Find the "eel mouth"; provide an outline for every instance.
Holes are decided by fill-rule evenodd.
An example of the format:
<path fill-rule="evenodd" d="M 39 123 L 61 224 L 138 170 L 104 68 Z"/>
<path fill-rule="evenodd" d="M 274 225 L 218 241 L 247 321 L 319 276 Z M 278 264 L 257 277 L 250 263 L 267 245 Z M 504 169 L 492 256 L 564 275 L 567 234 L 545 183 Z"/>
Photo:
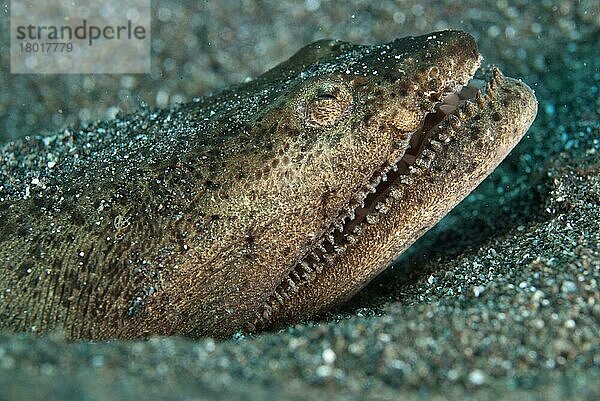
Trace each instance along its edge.
<path fill-rule="evenodd" d="M 270 328 L 275 323 L 273 319 L 291 296 L 315 281 L 321 272 L 333 264 L 337 256 L 358 241 L 365 224 L 376 224 L 378 219 L 388 211 L 385 200 L 390 197 L 397 198 L 401 195 L 398 189 L 398 185 L 411 185 L 412 175 L 420 169 L 428 169 L 434 157 L 452 139 L 437 128 L 447 121 L 455 129 L 459 127 L 466 114 L 473 114 L 476 109 L 483 108 L 492 90 L 502 82 L 503 74 L 495 67 L 491 67 L 491 74 L 478 71 L 467 84 L 458 86 L 455 91 L 444 94 L 425 117 L 419 129 L 412 133 L 408 147 L 399 159 L 387 161 L 372 173 L 371 177 L 349 202 L 348 206 L 341 210 L 333 223 L 298 260 L 255 313 L 254 317 L 246 325 L 245 332 L 256 332 Z M 492 76 L 487 79 L 475 79 L 476 76 Z"/>

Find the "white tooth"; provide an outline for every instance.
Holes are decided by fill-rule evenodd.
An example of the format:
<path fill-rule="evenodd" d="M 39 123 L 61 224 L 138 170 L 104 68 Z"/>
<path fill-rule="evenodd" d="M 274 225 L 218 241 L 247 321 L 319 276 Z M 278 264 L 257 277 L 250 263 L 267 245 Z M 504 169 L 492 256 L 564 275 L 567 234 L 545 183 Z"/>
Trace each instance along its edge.
<path fill-rule="evenodd" d="M 289 277 L 287 282 L 292 292 L 296 292 L 297 291 L 297 287 L 293 280 L 290 278 Z"/>
<path fill-rule="evenodd" d="M 375 177 L 373 181 L 372 180 L 371 184 L 373 187 L 377 187 L 381 181 L 381 176 L 377 176 L 379 177 Z"/>
<path fill-rule="evenodd" d="M 312 267 L 305 261 L 303 261 L 300 263 L 302 267 L 305 271 L 305 272 L 310 273 L 313 271 Z"/>
<path fill-rule="evenodd" d="M 324 246 L 323 242 L 322 242 L 318 244 L 317 247 L 320 251 L 324 253 L 325 251 L 326 253 L 326 248 Z"/>
<path fill-rule="evenodd" d="M 398 199 L 401 197 L 402 193 L 402 191 L 397 188 L 392 188 L 389 193 L 390 197 L 391 197 L 394 199 Z"/>
<path fill-rule="evenodd" d="M 439 106 L 439 110 L 446 114 L 450 114 L 456 110 L 456 105 L 448 104 L 443 104 Z"/>
<path fill-rule="evenodd" d="M 311 252 L 310 255 L 311 256 L 313 260 L 318 261 L 316 262 L 320 261 L 320 259 L 318 255 L 314 252 Z"/>
<path fill-rule="evenodd" d="M 284 300 L 282 296 L 277 292 L 277 291 L 273 294 L 277 301 L 281 304 L 285 303 L 284 302 Z"/>
<path fill-rule="evenodd" d="M 354 209 L 350 209 L 348 213 L 348 218 L 349 216 L 350 220 L 354 220 L 356 217 L 355 211 Z"/>
<path fill-rule="evenodd" d="M 366 186 L 367 191 L 373 193 L 377 192 L 376 191 L 376 188 L 372 185 L 368 184 Z"/>
<path fill-rule="evenodd" d="M 430 167 L 431 161 L 432 160 L 428 159 L 422 157 L 418 159 L 417 159 L 415 163 L 416 166 L 423 167 L 427 168 Z"/>
<path fill-rule="evenodd" d="M 392 166 L 392 170 L 395 172 L 398 171 L 398 167 L 397 164 L 395 164 Z"/>
<path fill-rule="evenodd" d="M 415 174 L 419 172 L 420 170 L 417 166 L 413 165 L 410 165 L 409 168 L 409 173 L 411 174 Z"/>
<path fill-rule="evenodd" d="M 339 254 L 340 253 L 344 252 L 346 250 L 346 246 L 344 245 L 339 245 L 334 247 L 335 252 Z"/>
<path fill-rule="evenodd" d="M 330 233 L 326 235 L 326 239 L 333 245 L 335 243 L 334 236 Z"/>
<path fill-rule="evenodd" d="M 343 231 L 343 225 L 339 222 L 338 222 L 334 224 L 334 228 L 341 232 Z"/>
<path fill-rule="evenodd" d="M 377 222 L 377 218 L 376 215 L 370 214 L 366 216 L 366 222 L 369 224 L 375 224 Z"/>
<path fill-rule="evenodd" d="M 353 244 L 355 244 L 357 241 L 356 237 L 353 235 L 347 235 L 346 237 L 348 241 L 348 243 Z"/>
<path fill-rule="evenodd" d="M 438 152 L 442 150 L 442 144 L 438 141 L 432 139 L 430 142 L 432 149 L 436 152 Z"/>
<path fill-rule="evenodd" d="M 422 153 L 422 156 L 427 159 L 432 160 L 436 157 L 436 153 L 433 150 L 429 149 L 424 149 Z"/>
<path fill-rule="evenodd" d="M 382 174 L 381 179 L 381 181 L 385 181 L 383 182 L 387 181 L 387 174 L 383 173 L 385 174 Z"/>
<path fill-rule="evenodd" d="M 354 227 L 353 232 L 355 234 L 359 235 L 362 231 L 362 227 L 359 225 L 358 225 Z"/>
<path fill-rule="evenodd" d="M 406 175 L 404 175 L 400 177 L 400 181 L 402 184 L 409 185 L 412 183 L 412 178 Z"/>
<path fill-rule="evenodd" d="M 384 214 L 386 214 L 389 210 L 389 208 L 382 202 L 380 202 L 376 204 L 375 209 L 380 212 Z"/>

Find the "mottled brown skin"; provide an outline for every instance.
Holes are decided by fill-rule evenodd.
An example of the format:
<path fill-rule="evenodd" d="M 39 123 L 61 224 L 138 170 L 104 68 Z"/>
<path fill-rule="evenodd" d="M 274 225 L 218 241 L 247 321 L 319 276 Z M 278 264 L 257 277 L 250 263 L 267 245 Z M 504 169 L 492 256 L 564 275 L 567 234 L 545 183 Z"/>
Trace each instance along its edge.
<path fill-rule="evenodd" d="M 252 81 L 170 110 L 145 111 L 61 133 L 51 138 L 30 138 L 1 148 L 0 227 L 0 329 L 43 333 L 61 328 L 70 339 L 138 338 L 150 335 L 229 336 L 240 330 L 253 331 L 312 315 L 351 296 L 444 215 L 490 173 L 527 130 L 536 113 L 535 97 L 523 83 L 496 75 L 484 100 L 466 106 L 456 116 L 462 126 L 448 130 L 449 117 L 434 134 L 449 137 L 429 167 L 411 168 L 409 184 L 393 183 L 377 197 L 388 202 L 386 210 L 358 216 L 353 225 L 365 226 L 350 244 L 340 220 L 357 207 L 356 198 L 370 181 L 407 152 L 411 140 L 441 97 L 469 81 L 481 61 L 472 37 L 462 32 L 446 31 L 370 47 L 323 40 L 305 47 L 290 59 Z M 335 226 L 341 228 L 333 241 L 341 246 L 325 250 L 327 265 L 308 274 L 281 297 L 283 283 Z"/>

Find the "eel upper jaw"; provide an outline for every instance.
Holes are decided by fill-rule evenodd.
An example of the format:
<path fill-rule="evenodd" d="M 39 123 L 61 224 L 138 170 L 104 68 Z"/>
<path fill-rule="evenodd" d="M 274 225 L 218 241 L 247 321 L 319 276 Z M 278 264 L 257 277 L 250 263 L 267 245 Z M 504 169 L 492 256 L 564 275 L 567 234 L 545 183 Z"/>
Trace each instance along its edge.
<path fill-rule="evenodd" d="M 339 217 L 307 253 L 300 258 L 296 264 L 282 280 L 261 307 L 256 311 L 255 318 L 247 325 L 246 330 L 254 331 L 268 328 L 283 320 L 295 320 L 318 312 L 346 300 L 355 293 L 429 228 L 483 180 L 518 142 L 533 120 L 537 111 L 537 103 L 533 94 L 526 85 L 503 76 L 497 68 L 493 68 L 489 81 L 473 80 L 467 85 L 448 95 L 436 105 L 434 110 L 426 116 L 421 128 L 412 135 L 410 147 L 400 159 L 387 160 L 356 195 L 360 207 L 341 211 Z M 344 265 L 344 254 L 361 241 L 366 241 L 364 232 L 377 226 L 398 200 L 406 196 L 406 192 L 418 177 L 426 174 L 436 156 L 443 157 L 446 146 L 461 135 L 461 127 L 477 116 L 490 112 L 489 107 L 499 87 L 508 90 L 515 85 L 522 94 L 523 111 L 522 118 L 516 121 L 513 131 L 489 158 L 489 166 L 480 167 L 481 172 L 466 189 L 450 200 L 445 211 L 421 228 L 409 239 L 397 245 L 372 266 L 370 270 L 347 280 L 348 288 L 340 290 L 341 283 L 333 284 L 339 276 L 330 274 L 333 269 L 341 270 L 349 269 L 348 264 Z M 348 272 L 341 274 L 352 275 Z"/>

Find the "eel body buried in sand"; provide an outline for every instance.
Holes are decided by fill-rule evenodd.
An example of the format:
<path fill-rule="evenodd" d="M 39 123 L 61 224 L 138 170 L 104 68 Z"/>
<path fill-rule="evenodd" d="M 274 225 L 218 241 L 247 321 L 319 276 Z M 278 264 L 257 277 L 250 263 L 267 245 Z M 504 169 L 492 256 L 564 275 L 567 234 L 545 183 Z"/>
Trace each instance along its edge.
<path fill-rule="evenodd" d="M 227 337 L 238 331 L 258 331 L 304 318 L 347 300 L 437 222 L 481 182 L 520 140 L 536 116 L 537 102 L 529 87 L 492 67 L 474 77 L 481 60 L 472 36 L 461 31 L 444 31 L 367 47 L 336 41 L 319 41 L 305 47 L 288 60 L 253 80 L 169 110 L 144 111 L 64 131 L 51 137 L 28 138 L 0 147 L 0 329 L 42 333 L 60 329 L 71 339 L 137 338 L 152 335 L 171 335 Z"/>

